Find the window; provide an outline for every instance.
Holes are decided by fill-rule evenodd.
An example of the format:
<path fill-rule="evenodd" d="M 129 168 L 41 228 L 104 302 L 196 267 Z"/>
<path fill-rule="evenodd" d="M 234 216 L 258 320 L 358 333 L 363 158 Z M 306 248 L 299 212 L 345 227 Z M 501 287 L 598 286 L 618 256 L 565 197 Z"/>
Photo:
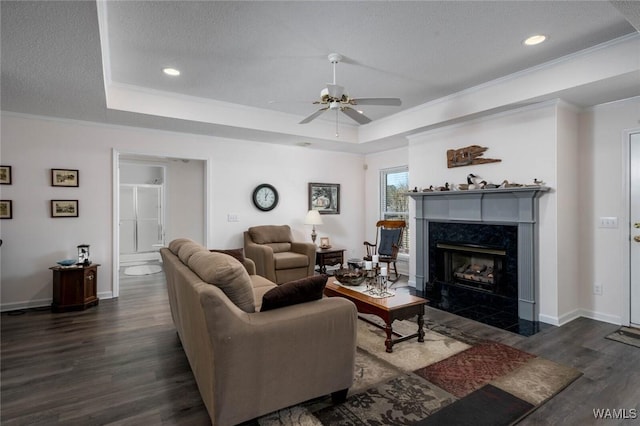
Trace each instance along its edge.
<path fill-rule="evenodd" d="M 405 220 L 407 226 L 404 231 L 402 245 L 400 253 L 409 253 L 409 216 L 408 197 L 404 194 L 409 191 L 408 166 L 403 166 L 381 171 L 381 183 L 380 187 L 381 193 L 381 218 L 389 220 L 394 219 Z"/>

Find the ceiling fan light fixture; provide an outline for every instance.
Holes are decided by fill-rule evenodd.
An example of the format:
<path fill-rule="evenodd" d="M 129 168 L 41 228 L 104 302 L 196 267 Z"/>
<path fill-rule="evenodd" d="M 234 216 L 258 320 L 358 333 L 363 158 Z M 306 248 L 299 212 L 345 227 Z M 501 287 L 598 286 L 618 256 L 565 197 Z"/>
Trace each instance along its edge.
<path fill-rule="evenodd" d="M 174 77 L 178 76 L 182 73 L 178 69 L 170 67 L 164 67 L 163 69 L 162 67 L 162 72 L 166 75 Z"/>
<path fill-rule="evenodd" d="M 523 44 L 527 46 L 533 46 L 542 43 L 547 40 L 547 36 L 542 34 L 538 34 L 530 36 L 523 41 Z"/>

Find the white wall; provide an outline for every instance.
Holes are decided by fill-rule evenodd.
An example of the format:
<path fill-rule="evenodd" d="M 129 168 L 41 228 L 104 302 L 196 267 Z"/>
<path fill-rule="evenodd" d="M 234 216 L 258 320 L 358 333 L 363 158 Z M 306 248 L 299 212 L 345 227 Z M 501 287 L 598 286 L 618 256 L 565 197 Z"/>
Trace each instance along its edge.
<path fill-rule="evenodd" d="M 580 280 L 581 284 L 579 296 L 582 315 L 601 320 L 619 324 L 628 324 L 629 300 L 626 270 L 628 263 L 625 259 L 628 254 L 629 236 L 627 203 L 628 189 L 624 174 L 628 158 L 628 140 L 624 132 L 635 129 L 640 131 L 640 97 L 598 106 L 580 114 L 579 147 L 580 172 L 579 177 L 579 192 L 581 208 L 580 223 Z M 601 229 L 597 224 L 600 217 L 620 217 L 619 227 L 615 229 Z M 601 295 L 593 295 L 593 283 L 601 284 L 603 290 Z"/>
<path fill-rule="evenodd" d="M 310 241 L 310 227 L 302 224 L 307 208 L 307 182 L 341 183 L 341 215 L 323 215 L 325 224 L 318 228 L 319 236 L 330 236 L 333 245 L 346 247 L 348 256 L 361 255 L 364 238 L 362 223 L 364 198 L 363 156 L 252 142 L 124 127 L 112 127 L 89 123 L 54 120 L 3 113 L 1 133 L 1 164 L 13 166 L 13 185 L 0 187 L 2 199 L 13 200 L 14 218 L 0 222 L 3 242 L 0 275 L 2 282 L 0 294 L 2 310 L 48 305 L 51 300 L 52 275 L 48 268 L 60 259 L 77 256 L 76 246 L 81 243 L 90 244 L 93 261 L 99 263 L 98 292 L 100 297 L 110 297 L 112 288 L 113 242 L 113 150 L 169 157 L 202 159 L 208 162 L 206 189 L 210 195 L 207 239 L 208 247 L 227 248 L 242 246 L 242 232 L 252 225 L 267 224 L 290 224 L 297 239 Z M 272 183 L 280 192 L 280 204 L 272 212 L 264 213 L 254 208 L 251 201 L 253 187 L 262 182 Z M 79 199 L 79 218 L 51 219 L 49 212 L 50 199 Z M 80 170 L 80 188 L 50 187 L 50 168 L 67 168 Z M 227 222 L 228 213 L 239 215 L 239 222 Z M 179 205 L 185 210 L 193 206 Z"/>

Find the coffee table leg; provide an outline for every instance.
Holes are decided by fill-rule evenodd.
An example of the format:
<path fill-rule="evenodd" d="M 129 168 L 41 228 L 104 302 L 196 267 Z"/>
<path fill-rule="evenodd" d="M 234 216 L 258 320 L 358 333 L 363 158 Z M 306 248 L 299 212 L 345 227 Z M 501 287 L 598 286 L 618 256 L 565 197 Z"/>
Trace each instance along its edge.
<path fill-rule="evenodd" d="M 387 338 L 386 338 L 385 342 L 386 350 L 387 353 L 392 353 L 393 351 L 392 346 L 393 348 L 393 343 L 392 336 L 393 332 L 392 328 L 391 323 L 386 323 L 385 329 Z"/>
<path fill-rule="evenodd" d="M 424 342 L 424 337 L 425 333 L 423 328 L 424 324 L 424 314 L 420 313 L 417 320 L 418 326 L 418 342 Z"/>

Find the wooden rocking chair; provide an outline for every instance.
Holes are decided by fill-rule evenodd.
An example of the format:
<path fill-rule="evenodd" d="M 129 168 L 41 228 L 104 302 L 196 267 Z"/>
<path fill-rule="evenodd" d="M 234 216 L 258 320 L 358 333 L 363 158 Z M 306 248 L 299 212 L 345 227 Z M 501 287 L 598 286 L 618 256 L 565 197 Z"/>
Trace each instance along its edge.
<path fill-rule="evenodd" d="M 396 265 L 397 255 L 402 244 L 403 233 L 407 223 L 403 220 L 381 220 L 376 223 L 376 240 L 374 244 L 366 241 L 364 243 L 366 251 L 365 261 L 371 261 L 374 255 L 378 255 L 379 263 L 386 263 L 389 271 L 392 264 L 395 275 L 395 279 L 388 278 L 392 282 L 398 281 L 399 277 Z"/>

